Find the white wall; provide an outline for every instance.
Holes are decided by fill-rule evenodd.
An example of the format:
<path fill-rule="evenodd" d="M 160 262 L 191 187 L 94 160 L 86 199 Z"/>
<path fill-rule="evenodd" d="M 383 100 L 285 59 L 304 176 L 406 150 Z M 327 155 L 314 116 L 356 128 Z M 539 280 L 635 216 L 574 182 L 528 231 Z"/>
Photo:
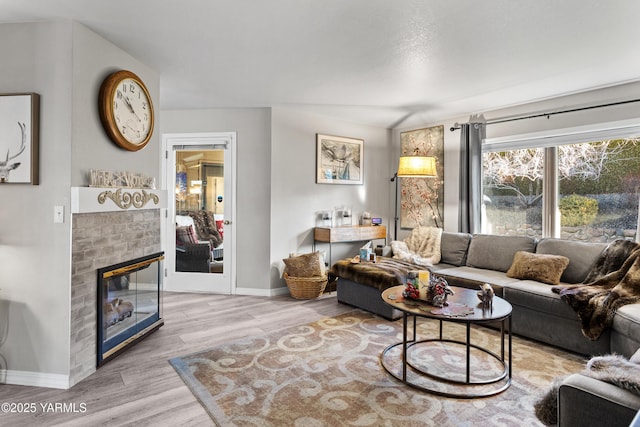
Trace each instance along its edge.
<path fill-rule="evenodd" d="M 640 102 L 616 106 L 579 111 L 569 113 L 531 119 L 515 121 L 501 124 L 491 124 L 487 126 L 487 138 L 492 138 L 589 125 L 640 118 Z M 640 98 L 640 82 L 614 86 L 538 102 L 507 109 L 491 111 L 484 114 L 487 120 L 498 118 L 549 112 L 588 106 L 612 103 Z"/>
<path fill-rule="evenodd" d="M 98 112 L 98 96 L 101 84 L 108 75 L 115 71 L 124 69 L 132 71 L 144 81 L 153 102 L 155 113 L 159 116 L 159 74 L 130 55 L 81 24 L 71 23 L 73 35 L 72 73 L 70 77 L 73 85 L 71 131 L 71 166 L 68 171 L 72 186 L 87 186 L 89 170 L 96 169 L 111 171 L 131 171 L 160 179 L 160 141 L 157 120 L 150 140 L 144 148 L 135 153 L 119 148 L 107 135 L 102 126 Z M 87 267 L 94 269 L 104 266 L 105 258 L 96 256 L 88 266 L 85 254 L 96 248 L 104 249 L 99 239 L 90 243 L 93 249 L 87 249 L 90 245 L 86 234 L 81 230 L 71 227 L 72 242 L 75 251 L 71 256 L 79 265 L 71 264 L 71 305 L 67 310 L 70 316 L 69 367 L 70 385 L 77 383 L 95 370 L 94 352 L 87 348 L 87 337 L 96 336 L 96 322 L 95 311 L 97 279 L 85 279 Z M 111 258 L 121 262 L 129 260 L 137 249 L 141 251 L 145 244 L 138 241 L 132 236 L 127 249 Z M 160 229 L 160 222 L 151 227 L 152 231 Z M 148 245 L 160 248 L 159 235 L 157 243 Z M 116 230 L 114 236 L 122 235 Z M 93 289 L 87 292 L 93 282 Z"/>
<path fill-rule="evenodd" d="M 91 169 L 101 169 L 111 171 L 131 171 L 160 179 L 160 134 L 158 125 L 159 107 L 159 73 L 142 63 L 81 24 L 73 23 L 73 109 L 71 186 L 85 186 L 89 184 L 87 175 Z M 150 93 L 156 115 L 154 131 L 149 142 L 142 150 L 131 152 L 120 148 L 108 138 L 102 126 L 98 113 L 98 96 L 100 87 L 104 79 L 111 73 L 122 69 L 129 70 L 138 75 L 145 83 Z"/>
<path fill-rule="evenodd" d="M 313 244 L 312 234 L 316 212 L 340 205 L 350 205 L 357 214 L 367 209 L 375 216 L 382 216 L 387 220 L 389 190 L 391 186 L 388 161 L 389 145 L 389 132 L 385 129 L 344 122 L 315 114 L 278 107 L 271 109 L 246 108 L 242 109 L 181 110 L 162 111 L 160 134 L 237 131 L 237 216 L 235 225 L 237 236 L 237 288 L 257 289 L 258 294 L 269 295 L 280 292 L 285 285 L 281 277 L 281 260 L 291 252 L 310 252 Z M 364 186 L 315 184 L 316 133 L 325 133 L 365 139 L 365 182 Z M 353 252 L 353 245 L 336 246 L 333 260 Z"/>
<path fill-rule="evenodd" d="M 364 211 L 369 211 L 374 216 L 382 217 L 389 231 L 388 203 L 393 184 L 389 180 L 392 174 L 389 159 L 389 130 L 349 122 L 288 108 L 279 107 L 272 110 L 271 157 L 271 218 L 270 227 L 271 287 L 286 286 L 281 278 L 282 268 L 282 259 L 292 252 L 302 253 L 311 251 L 313 243 L 313 228 L 316 224 L 317 212 L 344 205 L 353 207 L 354 220 Z M 364 139 L 364 185 L 315 184 L 316 162 L 316 133 Z M 358 244 L 333 244 L 333 261 L 357 254 Z M 316 249 L 329 250 L 326 244 L 318 244 Z"/>
<path fill-rule="evenodd" d="M 0 257 L 2 264 L 0 271 L 0 296 L 2 304 L 0 316 L 9 316 L 0 320 L 9 322 L 8 338 L 0 351 L 5 356 L 8 370 L 7 381 L 22 373 L 46 373 L 63 382 L 69 368 L 70 223 L 68 219 L 68 210 L 72 100 L 72 30 L 70 25 L 61 23 L 0 24 L 0 55 L 3 59 L 0 80 L 0 93 L 35 92 L 41 96 L 40 117 L 40 185 L 0 185 L 0 192 L 3 202 L 0 211 Z M 53 224 L 53 205 L 67 205 L 67 218 L 63 224 Z"/>
<path fill-rule="evenodd" d="M 237 279 L 237 287 L 261 289 L 268 293 L 270 286 L 268 274 L 269 264 L 269 211 L 271 190 L 269 185 L 271 169 L 270 164 L 271 149 L 270 132 L 271 110 L 266 108 L 248 108 L 242 109 L 182 110 L 162 111 L 160 129 L 160 134 L 176 133 L 223 132 L 237 132 L 237 150 L 236 223 L 232 226 L 236 227 Z"/>
<path fill-rule="evenodd" d="M 115 148 L 102 131 L 97 112 L 97 92 L 102 79 L 114 68 L 128 68 L 140 73 L 149 86 L 152 96 L 157 99 L 159 92 L 159 75 L 79 24 L 68 21 L 59 22 L 8 24 L 0 24 L 0 54 L 3 58 L 0 79 L 0 93 L 37 92 L 40 96 L 40 185 L 0 185 L 3 202 L 0 211 L 0 290 L 0 322 L 9 321 L 8 339 L 0 351 L 7 360 L 7 383 L 61 387 L 68 385 L 70 369 L 70 299 L 78 296 L 71 294 L 71 249 L 70 186 L 86 185 L 84 171 L 94 167 L 112 170 L 126 169 L 159 176 L 159 153 L 156 134 L 150 145 L 135 156 Z M 53 224 L 53 209 L 57 204 L 65 207 L 65 219 L 63 224 Z"/>

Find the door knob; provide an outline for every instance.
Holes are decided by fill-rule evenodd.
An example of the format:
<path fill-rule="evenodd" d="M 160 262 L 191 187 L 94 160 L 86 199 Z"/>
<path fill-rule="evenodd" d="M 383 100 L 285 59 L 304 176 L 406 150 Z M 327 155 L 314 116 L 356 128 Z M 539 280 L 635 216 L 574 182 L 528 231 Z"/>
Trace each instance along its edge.
<path fill-rule="evenodd" d="M 223 223 L 225 225 L 230 225 L 231 223 L 232 222 L 228 220 L 224 220 Z"/>

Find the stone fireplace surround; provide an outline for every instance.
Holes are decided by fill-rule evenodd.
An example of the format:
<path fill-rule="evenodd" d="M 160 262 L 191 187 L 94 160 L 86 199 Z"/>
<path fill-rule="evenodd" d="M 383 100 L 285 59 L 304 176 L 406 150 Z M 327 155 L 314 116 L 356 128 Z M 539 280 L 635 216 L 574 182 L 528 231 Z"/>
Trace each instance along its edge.
<path fill-rule="evenodd" d="M 134 208 L 123 210 L 113 204 L 105 206 L 95 201 L 95 207 L 83 207 L 80 211 L 73 206 L 86 205 L 85 201 L 78 204 L 78 194 L 86 199 L 82 194 L 87 193 L 93 198 L 96 189 L 81 188 L 80 192 L 72 191 L 72 244 L 71 269 L 70 364 L 69 386 L 72 386 L 96 371 L 97 313 L 97 269 L 161 251 L 161 209 L 167 206 L 163 191 L 153 190 L 161 198 L 158 204 L 151 203 L 140 209 Z"/>

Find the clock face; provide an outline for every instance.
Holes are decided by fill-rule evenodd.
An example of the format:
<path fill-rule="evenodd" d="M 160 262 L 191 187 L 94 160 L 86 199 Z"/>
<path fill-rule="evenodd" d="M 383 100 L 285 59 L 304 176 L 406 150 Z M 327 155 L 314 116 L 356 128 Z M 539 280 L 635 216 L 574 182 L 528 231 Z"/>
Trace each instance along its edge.
<path fill-rule="evenodd" d="M 137 145 L 142 143 L 150 133 L 151 127 L 150 103 L 146 92 L 135 79 L 123 79 L 117 87 L 113 100 L 114 119 L 122 136 L 131 143 Z"/>
<path fill-rule="evenodd" d="M 104 128 L 110 138 L 120 147 L 130 151 L 136 151 L 142 149 L 150 140 L 154 125 L 154 114 L 152 102 L 147 88 L 139 77 L 130 71 L 122 70 L 111 74 L 103 82 L 100 90 L 99 101 L 100 117 Z"/>

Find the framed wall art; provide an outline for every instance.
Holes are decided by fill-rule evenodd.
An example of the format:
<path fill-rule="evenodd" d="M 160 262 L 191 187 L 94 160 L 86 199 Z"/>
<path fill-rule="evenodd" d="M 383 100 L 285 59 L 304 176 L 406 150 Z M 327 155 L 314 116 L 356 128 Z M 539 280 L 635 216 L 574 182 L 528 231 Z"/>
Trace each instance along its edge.
<path fill-rule="evenodd" d="M 39 184 L 39 154 L 38 150 L 39 140 L 39 95 L 34 93 L 20 93 L 18 94 L 0 94 L 0 184 L 30 184 L 35 185 Z"/>
<path fill-rule="evenodd" d="M 433 178 L 406 178 L 401 180 L 400 223 L 401 228 L 414 228 L 420 226 L 428 226 L 443 227 L 444 194 L 443 175 L 444 153 L 444 125 L 400 133 L 400 140 L 401 156 L 409 156 L 414 155 L 435 157 L 437 176 Z"/>
<path fill-rule="evenodd" d="M 316 183 L 337 184 L 363 184 L 364 167 L 364 141 L 360 139 L 320 134 L 316 134 L 317 153 L 316 160 Z"/>

